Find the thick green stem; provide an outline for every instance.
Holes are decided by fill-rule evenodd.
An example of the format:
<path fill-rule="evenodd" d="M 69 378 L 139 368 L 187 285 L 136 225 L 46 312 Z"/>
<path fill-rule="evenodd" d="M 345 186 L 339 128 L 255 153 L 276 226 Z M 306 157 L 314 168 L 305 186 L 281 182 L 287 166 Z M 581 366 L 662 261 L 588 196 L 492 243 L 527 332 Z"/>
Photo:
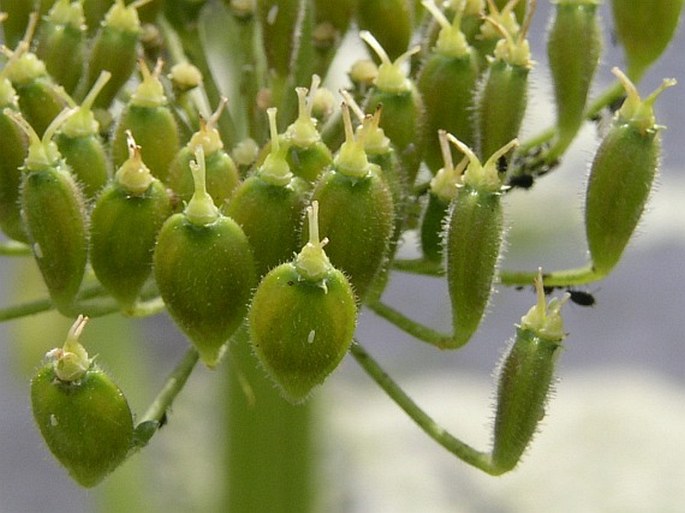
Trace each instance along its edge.
<path fill-rule="evenodd" d="M 273 383 L 267 379 L 265 373 L 253 355 L 249 343 L 246 329 L 242 329 L 232 342 L 229 365 L 224 366 L 229 373 L 227 396 L 227 453 L 226 476 L 227 490 L 222 512 L 239 513 L 307 513 L 312 511 L 313 496 L 312 408 L 311 401 L 295 407 L 280 397 Z"/>
<path fill-rule="evenodd" d="M 403 331 L 422 341 L 440 348 L 450 347 L 455 348 L 451 343 L 453 338 L 452 335 L 442 333 L 414 321 L 395 309 L 379 301 L 367 303 L 368 308 Z"/>
<path fill-rule="evenodd" d="M 20 242 L 14 241 L 5 241 L 0 244 L 0 255 L 5 256 L 32 256 L 31 247 L 26 244 Z"/>
<path fill-rule="evenodd" d="M 453 436 L 437 423 L 410 398 L 390 377 L 357 341 L 351 345 L 351 353 L 362 368 L 407 415 L 429 436 L 443 447 L 463 461 L 489 474 L 498 475 L 501 471 L 493 466 L 489 453 L 479 451 Z"/>
<path fill-rule="evenodd" d="M 591 283 L 599 280 L 605 277 L 605 275 L 594 270 L 592 266 L 588 265 L 583 267 L 549 272 L 545 272 L 543 276 L 545 286 L 552 287 L 562 287 L 580 285 Z M 518 272 L 502 271 L 499 276 L 500 283 L 507 286 L 521 286 L 530 285 L 537 275 L 537 271 L 526 271 Z"/>

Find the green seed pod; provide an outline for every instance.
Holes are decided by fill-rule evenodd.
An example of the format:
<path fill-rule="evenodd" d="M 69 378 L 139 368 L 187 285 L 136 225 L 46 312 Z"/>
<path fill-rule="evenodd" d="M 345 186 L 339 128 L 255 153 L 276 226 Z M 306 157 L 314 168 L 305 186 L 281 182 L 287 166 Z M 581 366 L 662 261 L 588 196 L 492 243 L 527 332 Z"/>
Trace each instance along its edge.
<path fill-rule="evenodd" d="M 171 316 L 199 352 L 200 358 L 208 367 L 213 368 L 217 365 L 232 334 L 237 330 L 245 316 L 255 278 L 254 262 L 251 249 L 246 236 L 235 221 L 222 215 L 206 191 L 204 181 L 204 156 L 201 145 L 197 150 L 197 164 L 192 167 L 196 185 L 195 194 L 182 213 L 171 216 L 164 224 L 159 234 L 153 258 L 154 275 L 162 298 Z"/>
<path fill-rule="evenodd" d="M 0 4 L 0 9 L 7 15 L 3 22 L 3 34 L 4 44 L 8 47 L 14 47 L 22 38 L 30 21 L 31 14 L 37 11 L 40 16 L 48 12 L 55 0 L 42 0 L 39 2 L 28 0 L 3 0 Z"/>
<path fill-rule="evenodd" d="M 624 49 L 627 61 L 627 76 L 636 82 L 641 78 L 647 68 L 659 58 L 672 39 L 677 27 L 683 5 L 683 0 L 657 0 L 638 2 L 627 0 L 612 0 L 611 5 L 615 26 L 616 34 Z"/>
<path fill-rule="evenodd" d="M 114 179 L 99 195 L 91 215 L 90 261 L 97 278 L 113 297 L 126 309 L 131 308 L 139 297 L 140 291 L 151 273 L 153 252 L 158 233 L 166 219 L 172 214 L 171 202 L 163 184 L 153 176 L 142 160 L 139 149 L 131 137 L 130 144 L 130 157 L 118 170 Z"/>
<path fill-rule="evenodd" d="M 658 169 L 660 154 L 659 126 L 655 123 L 653 104 L 663 90 L 675 84 L 675 80 L 667 80 L 645 100 L 641 100 L 636 88 L 628 78 L 615 67 L 612 71 L 622 82 L 628 97 L 618 112 L 612 127 L 596 152 L 590 173 L 586 194 L 585 217 L 586 234 L 594 270 L 601 275 L 607 275 L 618 262 L 635 229 L 643 211 Z"/>
<path fill-rule="evenodd" d="M 320 81 L 319 76 L 313 75 L 311 89 L 307 98 L 308 92 L 306 88 L 296 87 L 298 97 L 299 111 L 298 118 L 287 129 L 285 135 L 286 143 L 289 147 L 287 157 L 292 173 L 311 183 L 315 181 L 324 169 L 332 163 L 333 158 L 330 150 L 322 141 L 321 136 L 316 126 L 315 120 L 312 115 L 313 98 L 318 88 Z"/>
<path fill-rule="evenodd" d="M 137 58 L 137 49 L 140 33 L 140 22 L 135 3 L 127 7 L 122 0 L 116 0 L 115 4 L 109 9 L 101 26 L 93 41 L 88 63 L 87 77 L 83 84 L 83 91 L 90 90 L 102 71 L 110 71 L 112 77 L 105 88 L 98 96 L 94 104 L 96 108 L 108 109 L 118 93 L 134 72 Z"/>
<path fill-rule="evenodd" d="M 311 188 L 309 184 L 300 178 L 293 175 L 286 159 L 287 147 L 281 147 L 276 126 L 276 109 L 271 107 L 268 111 L 272 141 L 270 154 L 256 172 L 238 187 L 225 209 L 226 214 L 238 223 L 247 237 L 253 250 L 257 275 L 262 277 L 270 270 L 280 264 L 289 261 L 299 248 L 300 236 L 299 229 L 307 195 Z"/>
<path fill-rule="evenodd" d="M 532 66 L 529 44 L 526 37 L 534 9 L 533 1 L 524 24 L 517 34 L 511 34 L 494 20 L 487 19 L 501 30 L 504 38 L 498 42 L 494 52 L 494 58 L 489 67 L 477 100 L 476 112 L 477 118 L 479 151 L 481 159 L 486 159 L 509 141 L 518 136 L 527 105 L 528 74 Z"/>
<path fill-rule="evenodd" d="M 96 97 L 110 78 L 109 72 L 103 71 L 100 77 L 80 106 L 72 111 L 72 113 L 60 128 L 55 136 L 55 141 L 75 177 L 81 183 L 85 197 L 92 200 L 111 177 L 111 167 L 110 160 L 99 133 L 99 125 L 91 109 Z"/>
<path fill-rule="evenodd" d="M 315 186 L 312 198 L 320 203 L 319 228 L 322 234 L 330 240 L 327 253 L 333 265 L 347 275 L 360 301 L 364 299 L 369 288 L 384 263 L 394 228 L 394 209 L 392 194 L 383 178 L 379 167 L 369 162 L 364 151 L 364 142 L 354 137 L 348 108 L 344 104 L 343 113 L 345 121 L 346 139 L 335 158 L 332 168 L 321 177 Z"/>
<path fill-rule="evenodd" d="M 162 84 L 158 78 L 161 71 L 161 60 L 158 64 L 154 72 L 150 73 L 145 62 L 141 60 L 140 67 L 143 80 L 139 85 L 121 115 L 112 142 L 112 156 L 114 164 L 120 166 L 128 159 L 128 149 L 126 132 L 130 130 L 134 138 L 141 147 L 142 156 L 153 175 L 162 181 L 166 181 L 171 163 L 180 149 L 178 126 L 173 114 L 169 108 Z"/>
<path fill-rule="evenodd" d="M 560 311 L 567 298 L 560 299 L 554 298 L 547 305 L 541 274 L 535 281 L 537 296 L 537 303 L 521 320 L 521 324 L 517 328 L 516 338 L 502 362 L 498 383 L 497 400 L 494 434 L 494 447 L 492 453 L 492 463 L 498 473 L 503 473 L 514 468 L 534 435 L 538 424 L 545 414 L 545 405 L 550 394 L 556 360 L 562 348 L 562 341 L 565 337 Z"/>
<path fill-rule="evenodd" d="M 300 46 L 311 46 L 307 38 L 301 45 L 300 41 L 303 35 L 304 22 L 310 8 L 305 0 L 257 0 L 258 8 L 258 17 L 262 30 L 263 46 L 269 69 L 280 77 L 286 77 L 290 75 L 292 66 Z"/>
<path fill-rule="evenodd" d="M 333 2 L 329 0 L 314 0 L 314 27 L 312 33 L 313 39 L 312 43 L 316 51 L 316 63 L 314 72 L 324 77 L 343 39 L 349 28 L 356 6 L 357 0 L 340 0 Z"/>
<path fill-rule="evenodd" d="M 498 159 L 518 144 L 516 140 L 511 141 L 490 157 L 485 164 L 481 164 L 473 152 L 460 141 L 448 134 L 449 139 L 469 158 L 470 163 L 463 176 L 463 184 L 454 200 L 446 230 L 445 252 L 448 287 L 451 301 L 454 336 L 449 347 L 458 348 L 465 344 L 476 331 L 484 315 L 490 296 L 503 241 L 504 228 L 501 201 L 502 182 L 497 169 Z"/>
<path fill-rule="evenodd" d="M 472 47 L 476 44 L 485 13 L 485 0 L 451 0 L 443 3 L 443 9 L 442 13 L 449 23 L 453 22 L 455 15 L 459 14 L 461 17 L 461 22 L 459 28 L 466 38 L 468 44 Z M 426 17 L 427 19 L 424 30 L 424 36 L 422 45 L 423 49 L 422 54 L 426 55 L 430 49 L 434 47 L 442 27 L 435 17 L 431 15 Z"/>
<path fill-rule="evenodd" d="M 395 60 L 408 50 L 413 30 L 413 15 L 409 0 L 365 0 L 358 2 L 356 16 L 357 22 L 360 29 L 371 32 L 385 50 L 390 59 Z M 379 53 L 377 57 L 383 59 Z"/>
<path fill-rule="evenodd" d="M 123 393 L 105 372 L 94 363 L 78 340 L 87 320 L 80 315 L 72 327 L 62 348 L 55 348 L 47 354 L 49 360 L 31 380 L 31 400 L 34 417 L 48 448 L 69 473 L 71 477 L 84 487 L 94 487 L 125 460 L 133 441 L 133 423 L 130 409 Z"/>
<path fill-rule="evenodd" d="M 208 121 L 200 120 L 200 130 L 193 135 L 186 146 L 180 150 L 170 165 L 167 182 L 170 188 L 185 202 L 191 199 L 194 189 L 191 162 L 195 158 L 194 153 L 197 146 L 202 146 L 205 154 L 206 170 L 206 187 L 216 206 L 221 208 L 228 200 L 240 181 L 238 169 L 232 158 L 226 153 L 222 139 L 216 127 L 219 118 L 226 104 L 226 99 L 224 98 L 215 112 Z"/>
<path fill-rule="evenodd" d="M 309 241 L 293 261 L 276 267 L 263 278 L 256 291 L 249 312 L 250 339 L 255 353 L 269 375 L 279 387 L 284 397 L 291 402 L 298 403 L 305 400 L 313 387 L 320 384 L 338 365 L 349 349 L 354 334 L 357 312 L 353 291 L 344 274 L 332 266 L 323 249 L 326 240 L 320 242 L 317 226 L 317 204 L 315 200 L 308 210 L 309 222 Z"/>
<path fill-rule="evenodd" d="M 556 158 L 568 147 L 583 122 L 586 102 L 594 74 L 598 65 L 601 52 L 601 31 L 597 16 L 598 0 L 559 0 L 555 5 L 555 16 L 549 32 L 547 49 L 551 74 L 553 79 L 557 117 L 558 138 L 554 146 L 550 151 L 550 158 Z"/>
<path fill-rule="evenodd" d="M 5 108 L 4 114 L 12 118 L 28 135 L 30 143 L 23 174 L 20 199 L 22 216 L 35 258 L 53 302 L 59 311 L 68 316 L 83 279 L 87 257 L 87 220 L 83 196 L 64 160 L 51 140 L 54 131 L 70 112 L 66 111 L 49 126 L 41 141 L 26 120 Z"/>
<path fill-rule="evenodd" d="M 442 154 L 437 134 L 439 130 L 445 130 L 471 146 L 475 143 L 473 116 L 474 97 L 478 77 L 477 56 L 469 45 L 460 29 L 461 15 L 456 13 L 451 24 L 432 1 L 424 0 L 423 4 L 431 13 L 441 26 L 436 45 L 424 61 L 417 79 L 417 87 L 422 96 L 425 107 L 425 119 L 423 137 L 425 144 L 423 158 L 433 174 L 443 165 Z"/>
<path fill-rule="evenodd" d="M 383 109 L 382 127 L 388 137 L 397 148 L 401 162 L 407 174 L 407 184 L 411 187 L 415 180 L 422 157 L 422 151 L 424 146 L 422 138 L 425 113 L 422 99 L 414 84 L 402 69 L 402 65 L 410 56 L 419 51 L 420 47 L 415 47 L 391 62 L 384 50 L 369 32 L 361 31 L 360 36 L 378 55 L 382 62 L 378 69 L 378 75 L 374 82 L 374 87 L 369 93 L 364 105 L 366 113 L 374 113 L 380 104 Z"/>
<path fill-rule="evenodd" d="M 445 229 L 445 225 L 451 203 L 457 196 L 463 172 L 468 162 L 468 158 L 464 157 L 459 164 L 455 167 L 453 163 L 447 133 L 443 130 L 439 131 L 439 140 L 443 156 L 444 165 L 436 174 L 430 183 L 428 202 L 421 222 L 420 241 L 424 258 L 436 262 L 441 262 L 443 258 L 443 253 Z"/>
<path fill-rule="evenodd" d="M 114 3 L 114 0 L 83 0 L 83 6 L 85 21 L 87 28 L 89 38 L 90 37 L 94 36 L 104 20 L 107 13 Z"/>
<path fill-rule="evenodd" d="M 67 93 L 72 94 L 76 88 L 84 72 L 84 66 L 86 39 L 86 30 L 82 2 L 65 0 L 58 0 L 52 8 L 40 27 L 36 54 L 45 64 L 48 72 L 55 82 L 63 86 Z"/>
<path fill-rule="evenodd" d="M 478 57 L 478 66 L 481 71 L 486 70 L 490 63 L 490 59 L 497 44 L 503 37 L 501 30 L 497 29 L 495 24 L 482 22 L 480 25 L 479 33 L 470 41 L 477 53 Z M 516 14 L 514 10 L 516 6 L 521 4 L 525 7 L 525 3 L 518 0 L 508 0 L 504 6 L 500 9 L 494 0 L 487 0 L 488 8 L 488 18 L 492 19 L 497 24 L 505 28 L 505 32 L 512 34 L 518 33 L 520 29 Z M 505 2 L 498 2 L 501 4 Z"/>
<path fill-rule="evenodd" d="M 19 98 L 19 106 L 23 115 L 39 136 L 43 134 L 48 126 L 59 113 L 68 106 L 69 99 L 63 89 L 54 82 L 47 72 L 45 64 L 33 53 L 29 51 L 30 42 L 37 23 L 37 17 L 34 13 L 31 18 L 24 38 L 12 54 L 4 70 L 5 75 L 11 82 Z"/>
<path fill-rule="evenodd" d="M 21 170 L 28 148 L 28 141 L 25 134 L 10 117 L 4 114 L 5 108 L 16 112 L 19 110 L 17 95 L 9 80 L 5 76 L 4 69 L 0 73 L 0 153 L 1 157 L 0 162 L 0 228 L 8 237 L 21 242 L 28 242 L 20 214 L 19 193 L 21 178 Z"/>

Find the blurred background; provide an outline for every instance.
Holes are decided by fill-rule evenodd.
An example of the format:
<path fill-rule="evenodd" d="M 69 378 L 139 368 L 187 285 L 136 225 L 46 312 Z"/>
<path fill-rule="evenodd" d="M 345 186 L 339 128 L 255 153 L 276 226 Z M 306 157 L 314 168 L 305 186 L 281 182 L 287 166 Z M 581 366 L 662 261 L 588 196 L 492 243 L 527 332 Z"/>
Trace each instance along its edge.
<path fill-rule="evenodd" d="M 636 236 L 615 272 L 605 281 L 582 289 L 595 295 L 596 304 L 589 308 L 570 304 L 565 307 L 567 338 L 558 366 L 559 381 L 540 431 L 518 470 L 495 479 L 461 463 L 427 438 L 348 357 L 314 397 L 318 426 L 320 511 L 333 513 L 404 512 L 456 513 L 681 512 L 685 501 L 685 350 L 684 279 L 685 219 L 685 32 L 682 27 L 666 54 L 637 87 L 646 96 L 666 77 L 676 77 L 681 84 L 665 92 L 657 103 L 657 120 L 663 126 L 663 164 L 657 187 Z M 224 440 L 217 417 L 221 374 L 198 368 L 174 406 L 169 423 L 142 454 L 136 456 L 94 492 L 77 488 L 48 452 L 32 420 L 27 385 L 45 350 L 61 344 L 70 322 L 49 314 L 0 325 L 0 513 L 183 512 L 212 510 L 217 478 L 216 447 Z M 427 412 L 458 437 L 484 450 L 490 442 L 494 383 L 491 377 L 516 323 L 534 302 L 532 291 L 499 288 L 480 331 L 464 349 L 453 353 L 440 352 L 407 336 L 368 312 L 361 314 L 358 338 L 384 367 Z M 595 125 L 588 125 L 562 162 L 562 167 L 527 191 L 517 191 L 507 196 L 508 250 L 502 263 L 503 269 L 565 268 L 585 263 L 586 251 L 582 221 L 583 196 L 589 161 L 598 142 Z M 92 322 L 83 340 L 126 393 L 135 412 L 142 413 L 187 345 L 165 316 L 131 323 L 114 316 Z M 385 297 L 388 303 L 433 327 L 449 329 L 449 300 L 441 280 L 396 273 Z M 533 26 L 534 89 L 523 138 L 554 122 L 543 35 L 548 22 L 548 2 L 541 2 Z M 5 258 L 0 267 L 0 305 L 42 296 L 31 265 Z M 613 42 L 605 4 L 605 52 L 598 75 L 596 91 L 613 81 L 609 69 L 622 63 L 620 48 Z M 402 250 L 406 256 L 414 254 L 415 242 L 408 238 Z M 346 60 L 359 51 L 359 44 L 351 40 Z"/>

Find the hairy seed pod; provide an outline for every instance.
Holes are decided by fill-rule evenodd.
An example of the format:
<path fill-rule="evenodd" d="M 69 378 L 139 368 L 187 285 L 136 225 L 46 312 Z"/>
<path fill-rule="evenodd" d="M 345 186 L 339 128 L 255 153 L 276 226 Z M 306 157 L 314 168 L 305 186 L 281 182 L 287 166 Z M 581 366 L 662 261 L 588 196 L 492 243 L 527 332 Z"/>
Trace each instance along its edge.
<path fill-rule="evenodd" d="M 494 431 L 494 445 L 492 453 L 492 463 L 498 473 L 503 473 L 514 468 L 534 435 L 538 424 L 545 414 L 545 406 L 550 394 L 556 360 L 562 348 L 562 341 L 565 337 L 560 309 L 569 297 L 561 299 L 553 298 L 547 305 L 541 276 L 536 277 L 537 304 L 521 319 L 521 325 L 517 327 L 516 338 L 503 359 L 498 380 L 497 401 Z"/>
<path fill-rule="evenodd" d="M 645 70 L 660 57 L 672 39 L 677 27 L 683 5 L 683 0 L 659 0 L 636 2 L 629 0 L 612 0 L 611 2 L 616 34 L 624 49 L 627 61 L 627 76 L 636 82 L 641 78 Z"/>
<path fill-rule="evenodd" d="M 15 112 L 19 110 L 16 93 L 10 82 L 4 75 L 4 69 L 0 74 L 0 153 L 1 157 L 0 162 L 0 228 L 9 238 L 22 242 L 28 241 L 21 217 L 19 199 L 19 194 L 21 179 L 21 172 L 20 168 L 23 164 L 28 147 L 28 141 L 25 134 L 10 117 L 4 114 L 4 109 L 9 109 Z"/>
<path fill-rule="evenodd" d="M 486 159 L 509 141 L 518 136 L 527 105 L 528 75 L 532 65 L 529 45 L 526 36 L 534 11 L 535 2 L 533 2 L 523 25 L 518 33 L 511 34 L 493 19 L 487 19 L 501 30 L 504 38 L 497 43 L 494 53 L 494 58 L 486 73 L 480 93 L 477 98 L 476 113 L 479 152 L 481 159 Z"/>
<path fill-rule="evenodd" d="M 99 125 L 91 109 L 95 99 L 110 77 L 109 72 L 103 71 L 100 77 L 79 107 L 74 110 L 55 135 L 55 141 L 75 177 L 83 187 L 83 192 L 88 199 L 93 199 L 110 178 L 111 174 L 111 166 L 109 157 L 99 133 Z"/>
<path fill-rule="evenodd" d="M 344 274 L 332 265 L 323 249 L 327 240 L 320 241 L 317 228 L 317 203 L 313 202 L 309 210 L 309 241 L 293 261 L 276 267 L 263 278 L 256 291 L 249 312 L 250 340 L 255 353 L 267 372 L 280 389 L 283 396 L 292 403 L 299 403 L 306 399 L 313 387 L 320 384 L 338 365 L 349 349 L 355 329 L 357 309 L 352 288 Z"/>
<path fill-rule="evenodd" d="M 86 79 L 83 83 L 83 91 L 89 91 L 103 70 L 110 71 L 112 77 L 105 88 L 98 96 L 93 107 L 105 109 L 109 108 L 119 91 L 132 75 L 135 69 L 137 48 L 141 29 L 138 15 L 135 4 L 126 6 L 122 0 L 116 0 L 105 16 L 104 21 L 94 39 L 88 61 Z"/>
<path fill-rule="evenodd" d="M 86 28 L 82 2 L 63 0 L 58 0 L 52 8 L 40 27 L 36 52 L 37 56 L 45 63 L 47 71 L 54 80 L 63 87 L 68 94 L 72 94 L 76 88 L 84 72 L 84 62 L 86 46 Z"/>
<path fill-rule="evenodd" d="M 253 255 L 247 238 L 236 222 L 222 215 L 206 191 L 204 180 L 204 157 L 201 145 L 196 151 L 197 164 L 192 167 L 196 185 L 195 194 L 182 213 L 171 216 L 164 224 L 159 234 L 153 258 L 154 275 L 162 298 L 173 320 L 188 337 L 199 353 L 201 360 L 212 369 L 217 365 L 226 348 L 228 340 L 238 328 L 246 314 L 252 288 L 256 282 Z"/>
<path fill-rule="evenodd" d="M 42 140 L 22 117 L 6 109 L 4 114 L 10 116 L 26 132 L 30 142 L 22 179 L 20 199 L 22 216 L 33 253 L 52 301 L 60 312 L 68 316 L 83 279 L 87 257 L 87 220 L 83 195 L 52 139 L 54 131 L 69 113 L 65 111 L 46 130 Z"/>
<path fill-rule="evenodd" d="M 153 252 L 158 233 L 166 219 L 172 214 L 171 202 L 163 184 L 154 177 L 142 161 L 140 151 L 132 138 L 130 143 L 130 157 L 118 170 L 113 181 L 99 194 L 91 215 L 90 261 L 97 278 L 108 291 L 125 309 L 133 306 L 138 298 L 141 290 L 151 273 Z"/>
<path fill-rule="evenodd" d="M 304 0 L 258 0 L 258 16 L 262 29 L 262 36 L 264 43 L 264 49 L 269 68 L 280 77 L 286 77 L 290 74 L 292 61 L 299 45 L 304 18 L 308 8 Z"/>
<path fill-rule="evenodd" d="M 23 115 L 39 136 L 42 136 L 48 126 L 61 111 L 68 106 L 69 99 L 63 88 L 57 85 L 47 72 L 45 63 L 38 58 L 35 53 L 29 51 L 30 44 L 37 22 L 37 14 L 32 14 L 24 38 L 10 57 L 3 71 L 4 75 L 9 79 L 17 93 L 19 106 Z"/>
<path fill-rule="evenodd" d="M 453 202 L 446 230 L 445 252 L 448 287 L 451 301 L 454 336 L 449 347 L 458 348 L 465 344 L 476 331 L 484 315 L 491 293 L 497 265 L 503 241 L 504 228 L 501 201 L 502 182 L 497 169 L 497 160 L 517 144 L 516 140 L 511 141 L 494 154 L 482 166 L 473 151 L 448 134 L 449 139 L 469 158 L 469 165 L 463 176 L 463 184 Z"/>
<path fill-rule="evenodd" d="M 365 0 L 357 3 L 356 19 L 360 29 L 370 32 L 378 41 L 387 53 L 390 59 L 395 60 L 408 50 L 413 30 L 413 15 L 409 0 Z"/>
<path fill-rule="evenodd" d="M 422 157 L 425 110 L 421 96 L 413 82 L 402 69 L 403 63 L 415 53 L 419 51 L 420 47 L 415 47 L 400 56 L 392 63 L 383 49 L 369 32 L 361 31 L 360 36 L 378 55 L 382 62 L 378 69 L 378 75 L 374 82 L 374 86 L 369 92 L 364 104 L 365 112 L 373 114 L 381 104 L 383 109 L 382 129 L 398 150 L 398 155 L 407 174 L 407 184 L 411 187 L 415 180 Z"/>
<path fill-rule="evenodd" d="M 346 129 L 346 141 L 341 147 L 330 170 L 323 174 L 315 186 L 311 199 L 319 201 L 319 228 L 322 235 L 330 240 L 327 253 L 333 265 L 347 275 L 360 301 L 364 299 L 387 254 L 394 227 L 394 209 L 392 194 L 383 178 L 379 167 L 369 162 L 365 153 L 363 141 L 354 137 L 349 112 L 345 105 L 343 111 Z M 309 236 L 303 232 L 304 241 Z"/>
<path fill-rule="evenodd" d="M 240 177 L 237 166 L 224 149 L 224 144 L 216 127 L 220 116 L 227 102 L 224 98 L 215 112 L 208 121 L 200 118 L 200 130 L 193 135 L 186 146 L 179 151 L 170 165 L 166 184 L 178 195 L 181 200 L 186 202 L 191 199 L 194 189 L 191 167 L 191 162 L 195 159 L 194 153 L 197 146 L 202 146 L 205 155 L 206 169 L 206 187 L 216 206 L 220 208 L 224 206 L 239 183 Z"/>
<path fill-rule="evenodd" d="M 557 117 L 558 139 L 551 152 L 551 157 L 558 157 L 569 145 L 582 123 L 589 90 L 598 64 L 601 52 L 601 31 L 597 17 L 598 0 L 559 0 L 555 5 L 555 16 L 549 32 L 547 49 L 551 74 L 553 79 Z"/>
<path fill-rule="evenodd" d="M 31 380 L 31 401 L 34 418 L 49 449 L 74 480 L 84 487 L 94 487 L 125 460 L 133 441 L 133 423 L 130 409 L 123 393 L 105 372 L 94 363 L 78 340 L 87 319 L 80 316 L 72 327 L 62 348 L 55 348 L 47 354 L 48 361 Z"/>
<path fill-rule="evenodd" d="M 447 133 L 441 129 L 439 139 L 443 156 L 444 165 L 430 182 L 430 188 L 428 202 L 422 218 L 420 236 L 421 247 L 424 258 L 436 262 L 441 262 L 443 258 L 445 224 L 452 201 L 457 197 L 464 169 L 468 163 L 468 158 L 464 157 L 456 167 L 453 164 Z"/>
<path fill-rule="evenodd" d="M 139 85 L 121 114 L 112 142 L 112 157 L 115 165 L 120 166 L 128 159 L 127 131 L 131 132 L 134 138 L 141 147 L 142 156 L 153 175 L 162 181 L 166 181 L 171 163 L 180 149 L 178 126 L 169 106 L 161 83 L 158 77 L 161 71 L 161 60 L 152 74 L 145 62 L 141 60 L 140 67 L 143 80 Z"/>
<path fill-rule="evenodd" d="M 226 214 L 237 222 L 247 236 L 254 253 L 257 276 L 262 277 L 270 270 L 280 264 L 289 261 L 299 248 L 300 237 L 299 229 L 307 195 L 312 187 L 302 179 L 293 175 L 286 159 L 288 151 L 287 146 L 281 147 L 276 126 L 276 109 L 272 108 L 267 111 L 269 116 L 272 143 L 270 153 L 260 167 L 238 187 L 225 208 Z"/>
<path fill-rule="evenodd" d="M 613 72 L 620 78 L 628 97 L 617 114 L 612 127 L 596 152 L 592 165 L 586 192 L 585 221 L 587 239 L 594 270 L 601 275 L 607 275 L 618 262 L 636 227 L 642 214 L 658 169 L 660 154 L 659 126 L 654 122 L 653 103 L 663 90 L 675 84 L 675 80 L 665 80 L 662 85 L 645 100 L 641 99 L 635 87 L 623 73 L 614 67 Z"/>
<path fill-rule="evenodd" d="M 310 92 L 305 88 L 297 87 L 296 91 L 298 96 L 299 111 L 298 118 L 287 129 L 285 135 L 286 143 L 289 147 L 287 157 L 290 168 L 293 174 L 311 183 L 315 182 L 321 172 L 331 164 L 333 159 L 331 152 L 323 142 L 312 115 L 313 98 L 320 83 L 319 77 L 315 75 L 312 79 L 312 84 Z"/>
<path fill-rule="evenodd" d="M 432 1 L 424 0 L 423 4 L 431 13 L 441 26 L 435 47 L 427 56 L 423 63 L 417 79 L 417 87 L 422 96 L 425 107 L 425 118 L 423 138 L 425 145 L 423 157 L 431 172 L 435 173 L 443 165 L 442 154 L 437 135 L 439 130 L 445 130 L 461 140 L 469 146 L 473 146 L 475 142 L 472 114 L 478 74 L 477 58 L 460 29 L 461 15 L 456 13 L 451 24 Z"/>

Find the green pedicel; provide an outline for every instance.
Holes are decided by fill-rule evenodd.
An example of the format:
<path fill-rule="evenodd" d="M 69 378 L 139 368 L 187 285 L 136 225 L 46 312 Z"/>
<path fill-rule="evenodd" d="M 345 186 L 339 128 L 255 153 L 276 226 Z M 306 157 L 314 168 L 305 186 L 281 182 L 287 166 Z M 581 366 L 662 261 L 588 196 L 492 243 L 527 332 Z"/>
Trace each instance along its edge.
<path fill-rule="evenodd" d="M 332 266 L 323 249 L 327 240 L 320 241 L 317 226 L 317 202 L 313 203 L 308 211 L 309 221 L 309 241 L 293 261 L 280 265 L 265 276 L 256 290 L 249 313 L 250 338 L 255 353 L 270 376 L 279 387 L 285 398 L 291 402 L 298 403 L 305 400 L 313 387 L 320 384 L 338 365 L 349 349 L 355 329 L 357 309 L 351 286 L 343 273 Z"/>
<path fill-rule="evenodd" d="M 193 135 L 186 146 L 180 150 L 170 165 L 167 181 L 168 185 L 179 197 L 184 202 L 190 201 L 194 190 L 191 163 L 195 158 L 194 153 L 197 146 L 202 146 L 204 151 L 206 164 L 206 187 L 216 206 L 222 208 L 226 203 L 239 184 L 240 180 L 238 169 L 234 161 L 225 151 L 223 142 L 217 128 L 217 124 L 227 100 L 223 98 L 216 110 L 207 122 L 200 118 L 200 130 Z"/>
<path fill-rule="evenodd" d="M 36 374 L 31 381 L 31 401 L 34 418 L 49 449 L 74 480 L 84 487 L 94 487 L 125 460 L 133 441 L 133 423 L 130 409 L 123 393 L 104 371 L 90 358 L 78 339 L 88 319 L 80 316 L 70 330 L 63 347 L 54 349 L 47 354 L 48 361 Z"/>
<path fill-rule="evenodd" d="M 299 247 L 300 239 L 300 226 L 306 199 L 311 187 L 306 181 L 293 175 L 286 160 L 287 148 L 281 146 L 276 126 L 276 109 L 272 108 L 267 110 L 271 132 L 271 149 L 263 164 L 238 187 L 225 209 L 226 214 L 238 223 L 246 235 L 254 252 L 257 275 L 261 277 L 274 267 L 290 260 Z"/>
<path fill-rule="evenodd" d="M 463 184 L 453 202 L 446 230 L 445 252 L 448 287 L 452 308 L 453 336 L 449 348 L 462 347 L 474 334 L 481 322 L 491 295 L 498 261 L 503 241 L 504 229 L 501 201 L 502 182 L 497 169 L 497 161 L 518 143 L 514 139 L 494 154 L 482 165 L 470 148 L 448 134 L 449 139 L 469 158 L 470 163 L 463 176 Z"/>
<path fill-rule="evenodd" d="M 129 144 L 130 157 L 118 170 L 112 182 L 103 189 L 96 202 L 91 215 L 90 261 L 97 278 L 125 310 L 133 307 L 152 270 L 152 258 L 157 236 L 164 222 L 172 213 L 171 203 L 165 187 L 158 179 L 154 178 L 142 160 L 139 148 L 131 137 Z"/>
<path fill-rule="evenodd" d="M 201 360 L 212 369 L 218 364 L 227 346 L 227 342 L 240 325 L 246 314 L 252 288 L 255 284 L 255 272 L 253 255 L 247 238 L 237 223 L 230 218 L 222 215 L 205 190 L 204 157 L 202 148 L 198 147 L 196 155 L 197 164 L 192 167 L 196 185 L 195 193 L 183 212 L 172 216 L 165 222 L 159 234 L 153 260 L 154 275 L 162 298 L 173 320 L 188 337 L 199 353 Z"/>
<path fill-rule="evenodd" d="M 560 311 L 568 296 L 561 299 L 553 298 L 547 305 L 541 272 L 535 281 L 537 303 L 521 320 L 521 325 L 517 327 L 516 339 L 511 346 L 503 361 L 498 382 L 497 401 L 494 434 L 494 445 L 491 458 L 495 473 L 504 473 L 514 468 L 528 445 L 545 413 L 545 406 L 550 395 L 554 376 L 555 363 L 562 347 L 562 341 L 566 336 Z"/>
<path fill-rule="evenodd" d="M 613 125 L 597 150 L 591 169 L 586 194 L 585 217 L 586 234 L 594 271 L 602 276 L 608 274 L 619 261 L 642 215 L 658 169 L 660 154 L 659 126 L 654 122 L 653 103 L 663 90 L 675 84 L 675 80 L 667 80 L 645 100 L 641 99 L 635 87 L 623 73 L 614 67 L 613 72 L 621 81 L 627 93 L 627 98 L 617 114 Z"/>
<path fill-rule="evenodd" d="M 128 149 L 126 132 L 130 130 L 134 138 L 141 147 L 141 155 L 154 176 L 164 182 L 167 178 L 171 164 L 180 149 L 178 127 L 174 116 L 169 107 L 159 75 L 161 71 L 161 60 L 151 74 L 145 63 L 141 59 L 140 68 L 143 80 L 137 88 L 121 115 L 112 142 L 112 156 L 115 166 L 121 166 L 128 158 Z"/>

